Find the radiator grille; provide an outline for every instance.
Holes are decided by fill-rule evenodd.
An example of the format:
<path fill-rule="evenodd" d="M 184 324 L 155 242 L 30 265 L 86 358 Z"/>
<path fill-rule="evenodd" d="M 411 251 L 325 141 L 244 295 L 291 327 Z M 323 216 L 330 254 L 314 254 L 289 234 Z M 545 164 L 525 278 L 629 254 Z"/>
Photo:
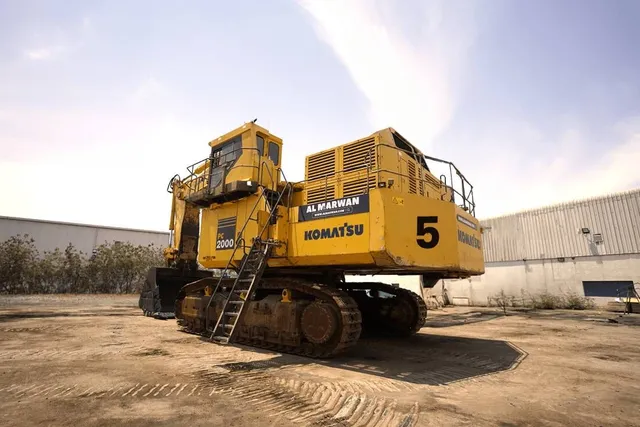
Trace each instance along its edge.
<path fill-rule="evenodd" d="M 319 153 L 308 157 L 308 168 L 307 166 L 308 173 L 307 180 L 313 180 L 323 178 L 326 176 L 330 176 L 336 172 L 335 167 L 335 150 Z"/>
<path fill-rule="evenodd" d="M 335 197 L 335 185 L 328 185 L 327 187 L 323 186 L 309 189 L 307 191 L 307 204 L 315 203 L 324 201 L 329 200 L 333 200 Z"/>
<path fill-rule="evenodd" d="M 343 183 L 343 197 L 355 196 L 356 195 L 364 194 L 368 192 L 367 187 L 367 177 Z M 370 176 L 368 179 L 368 188 L 371 189 L 375 188 L 376 184 L 375 176 Z"/>
<path fill-rule="evenodd" d="M 343 171 L 349 171 L 364 168 L 369 164 L 375 167 L 375 150 L 371 149 L 374 147 L 374 139 L 373 138 L 365 140 L 354 142 L 343 147 Z"/>
<path fill-rule="evenodd" d="M 416 166 L 414 162 L 410 160 L 407 163 L 408 167 L 409 183 L 409 193 L 414 194 L 416 194 Z"/>

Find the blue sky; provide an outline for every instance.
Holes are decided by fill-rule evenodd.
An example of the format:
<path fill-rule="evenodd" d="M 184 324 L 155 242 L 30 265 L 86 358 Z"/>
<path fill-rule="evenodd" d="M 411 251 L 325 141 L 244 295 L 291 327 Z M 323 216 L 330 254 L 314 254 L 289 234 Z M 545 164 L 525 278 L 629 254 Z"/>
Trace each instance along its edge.
<path fill-rule="evenodd" d="M 0 1 L 0 180 L 5 186 L 0 198 L 0 214 L 141 228 L 167 229 L 170 199 L 164 188 L 170 176 L 209 154 L 206 142 L 254 118 L 285 140 L 283 168 L 291 179 L 303 179 L 304 155 L 359 138 L 392 125 L 426 153 L 454 161 L 476 187 L 477 213 L 481 218 L 640 186 L 640 3 L 632 0 L 602 1 L 357 1 L 161 1 Z"/>

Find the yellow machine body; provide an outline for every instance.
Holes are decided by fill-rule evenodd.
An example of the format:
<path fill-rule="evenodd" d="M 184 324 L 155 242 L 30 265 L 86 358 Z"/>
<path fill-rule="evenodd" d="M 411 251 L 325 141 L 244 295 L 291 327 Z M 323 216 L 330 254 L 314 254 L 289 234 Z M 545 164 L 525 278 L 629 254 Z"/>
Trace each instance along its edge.
<path fill-rule="evenodd" d="M 268 268 L 338 270 L 347 274 L 425 274 L 440 278 L 467 277 L 484 273 L 481 225 L 472 214 L 474 206 L 467 194 L 457 192 L 441 178 L 435 178 L 428 169 L 424 155 L 392 128 L 381 130 L 368 137 L 308 156 L 304 181 L 294 184 L 271 224 L 265 227 L 269 217 L 266 201 L 254 190 L 261 186 L 275 190 L 282 187 L 280 164 L 282 140 L 258 125 L 249 123 L 209 143 L 214 152 L 210 157 L 191 167 L 192 176 L 175 185 L 174 205 L 191 204 L 201 211 L 198 238 L 197 260 L 204 268 L 221 269 L 240 262 L 244 252 L 236 251 L 234 259 L 230 259 L 239 238 L 248 244 L 264 229 L 263 239 L 269 238 L 279 242 L 268 261 Z M 211 162 L 218 156 L 228 166 L 212 174 Z M 173 217 L 184 216 L 183 209 L 174 209 Z"/>
<path fill-rule="evenodd" d="M 366 195 L 326 202 L 331 206 L 345 205 L 358 213 L 341 214 L 321 219 L 305 219 L 304 212 L 313 215 L 322 204 L 294 206 L 286 209 L 269 231 L 269 237 L 285 243 L 282 249 L 268 260 L 269 267 L 335 267 L 350 273 L 370 274 L 383 271 L 404 274 L 438 273 L 445 277 L 463 277 L 484 273 L 484 262 L 481 247 L 482 237 L 478 220 L 453 203 L 412 194 L 400 194 L 390 189 L 373 189 Z M 225 268 L 233 251 L 233 236 L 247 219 L 258 197 L 254 196 L 203 210 L 198 261 L 206 268 Z M 263 223 L 259 221 L 247 223 L 245 234 L 256 236 Z M 237 253 L 237 263 L 242 257 L 242 253 Z"/>
<path fill-rule="evenodd" d="M 171 246 L 165 250 L 168 267 L 151 269 L 138 303 L 146 315 L 174 315 L 185 331 L 206 336 L 219 343 L 236 342 L 311 357 L 333 357 L 355 346 L 362 334 L 405 337 L 418 333 L 427 318 L 427 307 L 420 294 L 386 283 L 346 281 L 345 275 L 420 275 L 422 287 L 433 287 L 440 279 L 468 277 L 483 274 L 482 229 L 476 217 L 472 186 L 452 163 L 426 156 L 392 128 L 383 129 L 364 138 L 307 156 L 304 181 L 290 183 L 281 168 L 282 140 L 252 121 L 210 142 L 210 153 L 206 158 L 188 167 L 189 175 L 183 179 L 175 175 L 168 188 L 173 195 L 170 226 L 173 233 Z M 434 177 L 429 164 L 448 165 L 449 176 Z"/>

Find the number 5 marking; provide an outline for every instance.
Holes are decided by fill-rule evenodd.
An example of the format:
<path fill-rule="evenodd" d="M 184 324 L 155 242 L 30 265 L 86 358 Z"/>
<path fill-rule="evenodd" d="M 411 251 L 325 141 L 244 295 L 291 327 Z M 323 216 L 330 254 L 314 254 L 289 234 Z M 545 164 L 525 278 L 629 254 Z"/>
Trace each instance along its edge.
<path fill-rule="evenodd" d="M 429 224 L 433 224 L 438 222 L 438 216 L 426 216 L 424 217 L 417 217 L 417 237 L 416 242 L 421 248 L 428 249 L 434 248 L 438 244 L 439 240 L 439 231 L 434 227 L 426 225 Z M 430 235 L 430 240 L 426 242 L 425 237 L 427 234 Z"/>

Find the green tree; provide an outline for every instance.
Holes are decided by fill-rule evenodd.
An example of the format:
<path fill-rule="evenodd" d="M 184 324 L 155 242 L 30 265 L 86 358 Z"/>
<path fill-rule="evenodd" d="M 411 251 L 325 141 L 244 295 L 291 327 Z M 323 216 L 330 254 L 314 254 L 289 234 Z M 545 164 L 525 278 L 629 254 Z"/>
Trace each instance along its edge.
<path fill-rule="evenodd" d="M 50 293 L 65 292 L 63 285 L 64 277 L 64 254 L 57 248 L 53 251 L 45 251 L 42 258 L 34 261 L 33 268 L 33 280 L 32 293 Z"/>
<path fill-rule="evenodd" d="M 27 235 L 18 235 L 0 243 L 0 293 L 18 294 L 23 293 L 136 293 L 140 291 L 145 280 L 149 268 L 164 265 L 164 260 L 161 249 L 152 244 L 145 246 L 119 242 L 105 243 L 96 248 L 90 258 L 70 244 L 64 250 L 56 249 L 52 251 L 46 251 L 40 257 L 33 240 Z"/>
<path fill-rule="evenodd" d="M 152 245 L 146 247 L 125 242 L 115 242 L 110 244 L 105 243 L 96 248 L 88 266 L 88 278 L 92 292 L 103 293 L 130 293 L 139 292 L 144 282 L 147 272 L 150 267 L 162 265 L 163 260 L 161 251 Z"/>
<path fill-rule="evenodd" d="M 34 240 L 27 234 L 14 236 L 5 241 L 0 244 L 0 293 L 16 294 L 21 293 L 31 293 L 35 277 L 35 266 L 38 259 L 38 251 L 34 244 Z"/>

